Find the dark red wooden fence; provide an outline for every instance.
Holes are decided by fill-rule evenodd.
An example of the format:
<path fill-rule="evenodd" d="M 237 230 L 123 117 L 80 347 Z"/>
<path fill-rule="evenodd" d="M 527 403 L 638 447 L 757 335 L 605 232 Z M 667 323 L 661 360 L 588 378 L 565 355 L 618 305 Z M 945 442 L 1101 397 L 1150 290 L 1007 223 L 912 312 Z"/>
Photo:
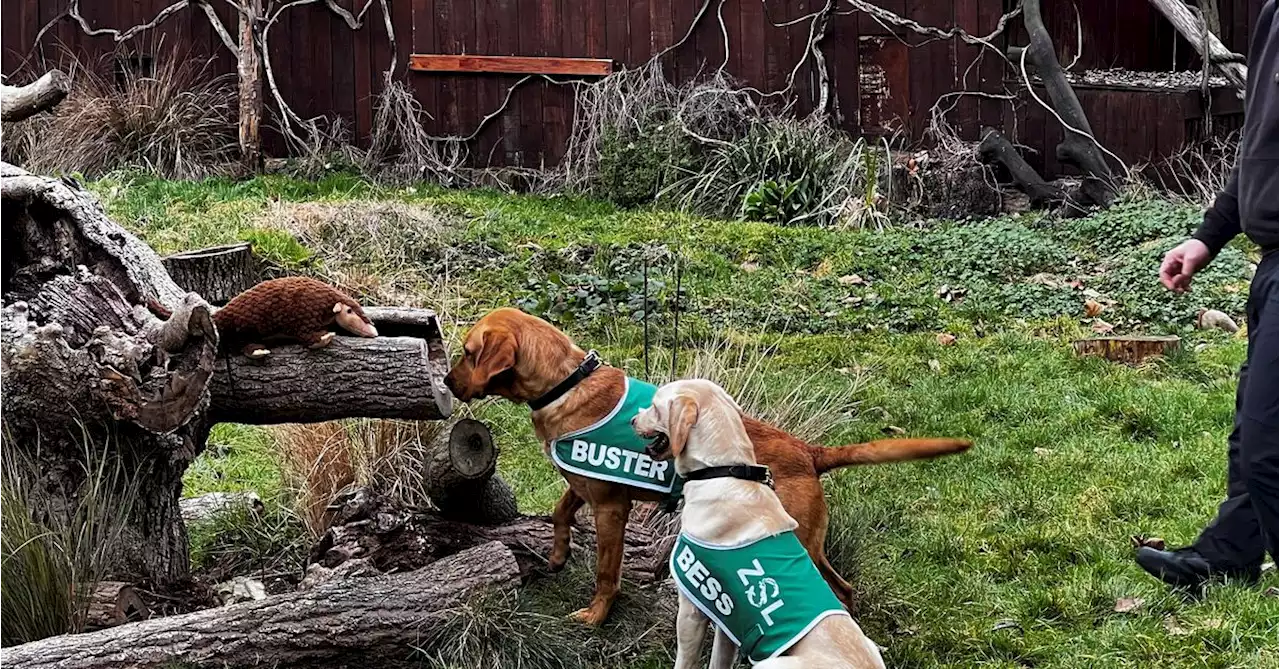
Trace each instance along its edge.
<path fill-rule="evenodd" d="M 408 71 L 409 54 L 479 54 L 613 59 L 618 67 L 636 67 L 683 37 L 702 4 L 692 0 L 388 0 L 396 40 L 396 78 L 407 82 L 428 114 L 427 129 L 437 135 L 470 135 L 484 117 L 499 108 L 518 75 Z M 891 30 L 837 2 L 838 11 L 822 44 L 834 89 L 833 106 L 843 127 L 857 134 L 921 138 L 932 106 L 942 96 L 961 89 L 998 93 L 1013 74 L 1000 60 L 958 40 L 930 41 L 906 30 Z M 269 34 L 271 61 L 285 100 L 302 116 L 335 115 L 347 121 L 357 142 L 367 139 L 383 72 L 393 57 L 376 0 L 361 30 L 354 31 L 321 4 L 300 5 L 286 12 Z M 816 104 L 813 59 L 796 67 L 805 54 L 811 24 L 802 18 L 824 7 L 820 0 L 713 0 L 687 41 L 662 59 L 667 75 L 681 82 L 720 66 L 745 83 L 763 91 L 783 90 L 793 69 L 796 112 L 805 114 Z M 1146 0 L 1076 0 L 1084 46 L 1076 69 L 1115 67 L 1148 70 L 1196 68 L 1200 61 Z M 1171 153 L 1192 136 L 1202 104 L 1198 93 L 1089 89 L 1079 93 L 1102 142 L 1130 161 Z M 482 164 L 538 166 L 558 161 L 575 114 L 572 87 L 538 80 L 516 90 L 507 108 L 481 131 L 471 146 L 472 158 Z M 113 53 L 110 37 L 90 37 L 62 14 L 68 0 L 6 0 L 2 31 L 3 71 L 10 74 L 62 61 L 69 52 L 93 62 Z M 1042 152 L 1032 164 L 1058 171 L 1051 147 L 1062 132 L 1023 94 L 1014 109 L 1004 100 L 959 96 L 948 119 L 965 138 L 975 138 L 983 124 L 1002 127 L 1018 141 Z M 188 8 L 128 47 L 161 56 L 174 47 L 191 57 L 213 58 L 217 72 L 234 72 L 234 60 L 198 9 Z M 875 0 L 881 7 L 928 25 L 987 34 L 1013 0 Z M 93 27 L 125 28 L 151 20 L 171 0 L 84 0 L 81 12 Z M 1221 0 L 1224 42 L 1242 52 L 1262 0 Z M 1065 63 L 1076 51 L 1076 13 L 1068 0 L 1044 0 L 1046 20 Z M 234 35 L 236 26 L 227 3 L 212 3 Z M 1229 94 L 1216 110 L 1235 115 Z M 1018 19 L 1009 39 L 1020 43 L 1024 38 Z M 337 0 L 346 7 L 363 6 L 365 0 Z M 1227 116 L 1218 127 L 1238 122 Z"/>

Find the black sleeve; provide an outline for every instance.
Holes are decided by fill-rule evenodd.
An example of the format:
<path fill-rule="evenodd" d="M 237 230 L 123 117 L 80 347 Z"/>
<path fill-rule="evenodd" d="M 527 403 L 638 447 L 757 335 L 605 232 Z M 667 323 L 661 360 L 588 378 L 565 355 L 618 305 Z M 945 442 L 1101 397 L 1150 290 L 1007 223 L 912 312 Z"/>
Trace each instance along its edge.
<path fill-rule="evenodd" d="M 1237 198 L 1239 163 L 1233 168 L 1227 184 L 1223 190 L 1217 197 L 1212 207 L 1207 210 L 1202 223 L 1192 236 L 1206 244 L 1215 255 L 1233 238 L 1241 233 L 1241 228 L 1238 197 Z"/>

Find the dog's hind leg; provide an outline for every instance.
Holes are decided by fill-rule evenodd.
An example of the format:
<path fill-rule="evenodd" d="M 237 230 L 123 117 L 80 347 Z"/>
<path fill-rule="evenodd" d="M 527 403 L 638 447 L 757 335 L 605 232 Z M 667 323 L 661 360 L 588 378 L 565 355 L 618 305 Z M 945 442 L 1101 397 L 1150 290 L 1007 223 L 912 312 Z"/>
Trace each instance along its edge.
<path fill-rule="evenodd" d="M 701 658 L 701 650 L 709 620 L 682 592 L 679 597 L 679 605 L 676 624 L 677 650 L 675 669 L 696 669 Z M 715 662 L 716 652 L 721 647 L 719 636 L 723 634 L 718 632 L 713 653 L 712 667 L 720 668 Z M 733 656 L 729 655 L 730 664 Z M 723 665 L 727 668 L 731 665 Z"/>
<path fill-rule="evenodd" d="M 717 628 L 713 644 L 710 669 L 732 669 L 734 661 L 738 651 L 738 647 L 733 642 L 725 633 Z"/>
<path fill-rule="evenodd" d="M 814 562 L 821 574 L 836 596 L 848 610 L 852 611 L 853 605 L 853 588 L 832 566 L 824 553 L 819 552 Z"/>
<path fill-rule="evenodd" d="M 572 535 L 572 524 L 576 513 L 586 501 L 574 492 L 572 488 L 568 488 L 562 496 L 552 514 L 553 528 L 553 544 L 548 563 L 548 569 L 552 572 L 558 572 L 564 567 L 570 554 L 570 547 Z"/>
<path fill-rule="evenodd" d="M 597 578 L 595 594 L 589 606 L 576 612 L 571 616 L 582 623 L 593 626 L 601 624 L 607 617 L 620 586 L 625 527 L 631 507 L 631 501 L 625 497 L 592 503 L 596 528 L 597 546 L 596 574 Z"/>

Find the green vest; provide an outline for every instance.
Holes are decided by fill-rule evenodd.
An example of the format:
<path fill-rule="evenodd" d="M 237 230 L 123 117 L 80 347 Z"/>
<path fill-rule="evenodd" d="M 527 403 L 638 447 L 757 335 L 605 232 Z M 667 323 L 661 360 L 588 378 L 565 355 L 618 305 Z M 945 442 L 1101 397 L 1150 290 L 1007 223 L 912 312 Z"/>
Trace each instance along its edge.
<path fill-rule="evenodd" d="M 657 389 L 654 385 L 627 377 L 624 381 L 624 396 L 608 415 L 593 425 L 557 438 L 551 447 L 551 457 L 559 468 L 585 477 L 615 482 L 678 496 L 684 482 L 676 474 L 673 460 L 655 461 L 644 452 L 649 441 L 638 436 L 629 423 L 640 411 L 650 406 Z"/>
<path fill-rule="evenodd" d="M 716 546 L 703 543 L 683 533 L 679 535 L 670 558 L 670 570 L 680 591 L 738 645 L 741 653 L 755 663 L 780 655 L 800 640 L 823 619 L 831 615 L 848 615 L 793 532 L 782 533 L 736 546 Z"/>

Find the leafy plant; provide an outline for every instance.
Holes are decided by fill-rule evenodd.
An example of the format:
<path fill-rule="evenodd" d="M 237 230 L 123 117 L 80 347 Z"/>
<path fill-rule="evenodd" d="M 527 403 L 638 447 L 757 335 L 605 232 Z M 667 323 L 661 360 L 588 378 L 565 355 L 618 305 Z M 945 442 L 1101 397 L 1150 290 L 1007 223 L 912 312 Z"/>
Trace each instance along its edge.
<path fill-rule="evenodd" d="M 977 225 L 956 225 L 939 227 L 924 237 L 919 254 L 914 258 L 921 263 L 937 269 L 938 275 L 961 281 L 979 278 L 993 281 L 1024 277 L 1066 265 L 1070 257 L 1061 243 L 1012 219 L 998 219 Z"/>
<path fill-rule="evenodd" d="M 265 228 L 254 228 L 244 232 L 240 238 L 252 244 L 254 254 L 275 265 L 287 268 L 297 268 L 309 265 L 313 257 L 311 252 L 295 237 L 287 231 Z"/>
<path fill-rule="evenodd" d="M 649 203 L 655 200 L 661 190 L 672 182 L 681 169 L 695 169 L 692 142 L 669 121 L 655 120 L 642 130 L 605 128 L 602 136 L 597 173 L 593 189 L 595 193 L 621 207 L 632 207 Z"/>
<path fill-rule="evenodd" d="M 811 199 L 811 195 L 798 192 L 803 182 L 793 182 L 784 185 L 772 180 L 763 182 L 747 195 L 743 204 L 742 216 L 744 219 L 755 220 L 782 225 L 789 225 L 803 216 L 803 203 Z"/>
<path fill-rule="evenodd" d="M 542 277 L 529 278 L 516 302 L 519 307 L 560 325 L 570 325 L 580 320 L 590 320 L 608 316 L 619 316 L 639 322 L 646 310 L 644 265 L 646 257 L 651 265 L 648 280 L 648 310 L 657 312 L 659 304 L 670 299 L 669 283 L 662 276 L 670 266 L 671 257 L 664 247 L 607 247 L 606 253 L 580 248 L 565 249 L 561 255 L 570 255 L 585 250 L 590 256 L 588 271 L 572 272 L 560 269 L 551 269 Z M 583 267 L 580 261 L 554 262 L 553 267 Z M 681 296 L 688 292 L 682 289 Z"/>

